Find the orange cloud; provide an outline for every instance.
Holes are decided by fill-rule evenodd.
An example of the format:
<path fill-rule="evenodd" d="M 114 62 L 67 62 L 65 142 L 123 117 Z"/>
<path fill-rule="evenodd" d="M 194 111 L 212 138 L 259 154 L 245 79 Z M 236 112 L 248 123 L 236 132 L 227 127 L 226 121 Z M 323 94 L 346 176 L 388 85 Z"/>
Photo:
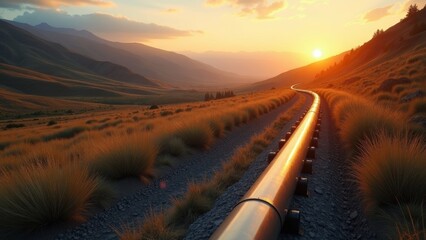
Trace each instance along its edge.
<path fill-rule="evenodd" d="M 274 14 L 285 8 L 283 0 L 271 2 L 270 4 L 268 0 L 206 0 L 206 4 L 210 6 L 230 5 L 235 8 L 239 9 L 239 15 L 242 16 L 255 15 L 259 19 L 267 19 L 274 18 Z"/>
<path fill-rule="evenodd" d="M 0 7 L 7 8 L 15 8 L 19 9 L 23 7 L 25 5 L 29 5 L 37 7 L 48 8 L 56 8 L 62 6 L 75 6 L 92 5 L 104 7 L 109 7 L 114 6 L 114 3 L 109 1 L 101 0 L 75 0 L 71 1 L 67 0 L 2 0 L 0 4 Z"/>
<path fill-rule="evenodd" d="M 389 5 L 389 6 L 374 9 L 368 12 L 364 15 L 364 20 L 366 20 L 368 22 L 376 21 L 381 19 L 382 18 L 391 14 L 389 11 L 390 9 L 393 5 Z"/>

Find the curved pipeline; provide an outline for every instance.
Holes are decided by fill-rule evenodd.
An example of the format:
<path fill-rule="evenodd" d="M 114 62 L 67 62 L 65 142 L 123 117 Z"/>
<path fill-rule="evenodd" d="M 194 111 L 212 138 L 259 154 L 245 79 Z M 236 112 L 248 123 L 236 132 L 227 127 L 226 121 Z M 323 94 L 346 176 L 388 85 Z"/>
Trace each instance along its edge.
<path fill-rule="evenodd" d="M 291 89 L 313 95 L 314 99 L 313 103 L 303 119 L 283 148 L 279 151 L 274 159 L 236 206 L 225 220 L 213 234 L 210 239 L 276 239 L 281 231 L 285 218 L 289 206 L 296 187 L 297 179 L 301 171 L 314 131 L 319 114 L 320 102 L 319 96 L 315 93 L 311 91 L 296 89 L 294 84 Z"/>

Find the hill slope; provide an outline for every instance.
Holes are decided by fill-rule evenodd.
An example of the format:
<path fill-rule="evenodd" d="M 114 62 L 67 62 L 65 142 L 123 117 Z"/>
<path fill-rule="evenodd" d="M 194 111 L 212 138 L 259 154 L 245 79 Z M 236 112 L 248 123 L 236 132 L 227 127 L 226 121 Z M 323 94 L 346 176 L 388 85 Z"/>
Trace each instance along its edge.
<path fill-rule="evenodd" d="M 222 71 L 197 61 L 191 59 L 183 55 L 151 47 L 137 43 L 122 43 L 107 41 L 96 36 L 87 31 L 79 31 L 67 28 L 58 28 L 52 27 L 46 24 L 42 24 L 35 26 L 14 22 L 10 22 L 14 25 L 24 29 L 39 37 L 50 41 L 59 43 L 72 51 L 100 61 L 107 61 L 122 65 L 137 73 L 167 85 L 182 88 L 199 87 L 222 86 L 226 87 L 243 83 L 251 80 L 228 72 Z"/>
<path fill-rule="evenodd" d="M 11 25 L 3 21 L 0 21 L 0 62 L 1 66 L 0 71 L 0 87 L 12 92 L 30 94 L 43 96 L 66 97 L 103 97 L 107 96 L 111 97 L 132 94 L 146 94 L 155 92 L 161 88 L 159 85 L 144 77 L 130 71 L 126 68 L 119 65 L 108 62 L 96 61 L 81 55 L 73 53 L 60 45 L 41 39 L 21 29 Z"/>
<path fill-rule="evenodd" d="M 299 83 L 306 83 L 311 81 L 314 79 L 315 75 L 323 69 L 336 63 L 340 61 L 343 57 L 345 53 L 343 53 L 321 61 L 320 61 L 298 68 L 287 71 L 276 76 L 272 78 L 262 81 L 243 87 L 238 90 L 243 91 L 248 91 L 265 90 L 273 88 L 287 88 L 294 84 Z"/>
<path fill-rule="evenodd" d="M 386 99 L 383 94 L 394 95 L 393 97 L 398 97 L 397 101 L 410 91 L 415 88 L 420 91 L 419 95 L 426 95 L 426 9 L 424 8 L 411 17 L 403 20 L 386 30 L 377 32 L 373 38 L 358 48 L 347 53 L 342 61 L 336 65 L 328 69 L 323 69 L 314 81 L 307 86 L 314 87 L 330 87 L 344 89 L 380 100 L 379 97 Z M 398 90 L 393 88 L 397 85 L 402 87 Z"/>

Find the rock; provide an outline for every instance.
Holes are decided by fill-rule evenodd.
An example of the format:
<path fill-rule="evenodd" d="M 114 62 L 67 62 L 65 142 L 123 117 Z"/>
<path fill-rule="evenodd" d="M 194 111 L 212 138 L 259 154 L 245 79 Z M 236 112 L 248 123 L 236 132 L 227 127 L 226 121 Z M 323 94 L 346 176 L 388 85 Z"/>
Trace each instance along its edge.
<path fill-rule="evenodd" d="M 357 211 L 353 211 L 350 215 L 350 219 L 353 220 L 356 218 L 357 218 L 358 214 L 358 212 Z"/>
<path fill-rule="evenodd" d="M 315 236 L 315 233 L 311 232 L 309 232 L 309 236 L 312 238 L 316 237 Z"/>
<path fill-rule="evenodd" d="M 315 192 L 319 194 L 322 194 L 323 192 L 320 188 L 316 187 L 318 188 L 315 188 Z"/>
<path fill-rule="evenodd" d="M 150 110 L 157 109 L 160 107 L 157 105 L 151 105 L 149 108 Z"/>

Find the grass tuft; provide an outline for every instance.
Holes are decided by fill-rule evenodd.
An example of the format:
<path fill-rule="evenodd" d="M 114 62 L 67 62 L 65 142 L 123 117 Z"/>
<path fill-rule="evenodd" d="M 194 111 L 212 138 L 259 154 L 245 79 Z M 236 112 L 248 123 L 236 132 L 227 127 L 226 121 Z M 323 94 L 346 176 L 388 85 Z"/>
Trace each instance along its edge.
<path fill-rule="evenodd" d="M 256 156 L 264 150 L 270 143 L 273 136 L 277 136 L 283 125 L 303 104 L 303 98 L 300 98 L 285 115 L 278 118 L 274 122 L 263 134 L 254 136 L 251 138 L 249 143 L 244 146 L 237 149 L 229 160 L 222 165 L 222 169 L 214 173 L 212 178 L 199 183 L 190 184 L 188 190 L 182 198 L 175 200 L 172 207 L 167 211 L 152 216 L 144 220 L 144 223 L 133 230 L 128 227 L 121 233 L 119 233 L 120 239 L 124 240 L 129 239 L 179 239 L 183 237 L 188 227 L 192 223 L 202 214 L 210 210 L 217 198 L 230 186 L 239 180 Z"/>
<path fill-rule="evenodd" d="M 102 143 L 97 143 L 94 147 L 94 152 L 90 162 L 91 168 L 102 176 L 111 179 L 119 179 L 129 177 L 138 177 L 151 174 L 153 164 L 157 155 L 157 148 L 148 137 L 139 135 L 132 135 L 123 137 L 117 136 L 107 139 Z"/>
<path fill-rule="evenodd" d="M 103 190 L 102 182 L 97 178 L 90 176 L 87 169 L 78 165 L 70 165 L 60 166 L 56 164 L 49 164 L 45 166 L 28 166 L 12 173 L 4 172 L 0 179 L 0 192 L 1 196 L 0 201 L 0 231 L 4 233 L 11 233 L 23 231 L 29 231 L 55 223 L 59 221 L 80 221 L 84 219 L 84 215 L 88 208 L 98 204 L 104 204 L 97 201 L 101 198 L 106 199 L 107 192 Z"/>
<path fill-rule="evenodd" d="M 72 138 L 78 134 L 86 130 L 86 128 L 82 127 L 72 127 L 49 135 L 42 137 L 42 140 L 45 141 L 50 141 L 56 139 L 67 139 Z"/>
<path fill-rule="evenodd" d="M 178 138 L 182 139 L 182 140 L 187 146 L 198 149 L 204 149 L 208 147 L 212 144 L 213 140 L 213 133 L 209 126 L 205 124 L 199 123 L 189 126 L 183 126 L 177 130 L 176 135 Z"/>
<path fill-rule="evenodd" d="M 419 204 L 425 200 L 426 192 L 426 148 L 420 138 L 414 138 L 406 135 L 402 136 L 390 136 L 383 131 L 372 139 L 366 140 L 363 144 L 362 154 L 357 159 L 355 166 L 356 176 L 360 187 L 361 193 L 368 211 L 374 212 L 381 208 L 385 208 L 393 205 L 414 203 Z"/>

